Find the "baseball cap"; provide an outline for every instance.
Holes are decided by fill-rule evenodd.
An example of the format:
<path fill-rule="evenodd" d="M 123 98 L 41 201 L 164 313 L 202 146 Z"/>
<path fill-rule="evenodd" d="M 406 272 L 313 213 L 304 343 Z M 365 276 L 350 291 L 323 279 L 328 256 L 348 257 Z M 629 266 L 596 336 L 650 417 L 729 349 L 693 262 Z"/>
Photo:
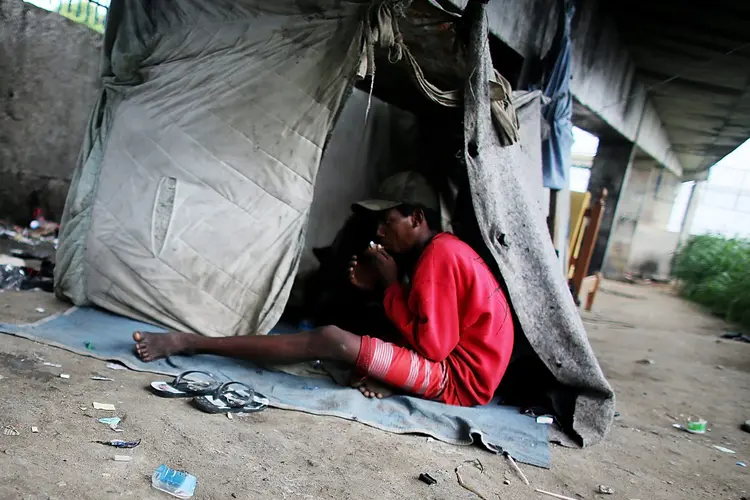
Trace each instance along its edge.
<path fill-rule="evenodd" d="M 359 207 L 366 210 L 379 212 L 393 208 L 403 204 L 416 205 L 436 211 L 440 209 L 438 194 L 432 188 L 424 177 L 414 171 L 405 171 L 394 175 L 385 180 L 379 187 L 376 198 L 360 201 L 351 206 L 353 211 Z"/>

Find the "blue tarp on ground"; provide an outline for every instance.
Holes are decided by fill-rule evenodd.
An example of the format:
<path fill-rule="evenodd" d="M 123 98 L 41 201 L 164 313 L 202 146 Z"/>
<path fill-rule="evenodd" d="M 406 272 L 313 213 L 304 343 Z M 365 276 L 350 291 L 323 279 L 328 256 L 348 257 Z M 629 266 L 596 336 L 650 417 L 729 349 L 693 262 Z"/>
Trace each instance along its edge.
<path fill-rule="evenodd" d="M 208 355 L 189 357 L 178 356 L 145 364 L 134 355 L 132 333 L 136 330 L 159 331 L 164 329 L 92 308 L 72 308 L 66 312 L 29 325 L 0 324 L 0 332 L 16 335 L 97 359 L 118 361 L 135 370 L 174 375 L 187 370 L 204 370 L 226 379 L 240 381 L 269 397 L 272 406 L 319 415 L 328 415 L 357 421 L 392 433 L 415 433 L 428 435 L 445 442 L 465 445 L 477 442 L 493 452 L 505 450 L 518 461 L 546 468 L 550 466 L 550 458 L 547 426 L 537 423 L 533 418 L 520 414 L 517 408 L 491 404 L 484 407 L 468 408 L 450 406 L 407 396 L 395 396 L 381 400 L 364 398 L 357 390 L 337 385 L 330 379 L 297 376 L 263 369 L 248 362 Z M 94 350 L 85 347 L 90 340 Z"/>

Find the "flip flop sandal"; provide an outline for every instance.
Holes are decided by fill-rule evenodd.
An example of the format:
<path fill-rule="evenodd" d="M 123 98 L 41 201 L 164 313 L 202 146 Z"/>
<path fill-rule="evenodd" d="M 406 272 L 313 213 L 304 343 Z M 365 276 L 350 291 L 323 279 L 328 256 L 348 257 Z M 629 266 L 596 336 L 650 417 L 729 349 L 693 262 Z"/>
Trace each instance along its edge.
<path fill-rule="evenodd" d="M 246 385 L 238 382 L 227 382 L 219 387 L 213 394 L 200 396 L 193 399 L 194 404 L 201 410 L 208 413 L 251 413 L 263 411 L 269 406 L 269 400 L 263 395 L 256 392 Z"/>
<path fill-rule="evenodd" d="M 170 398 L 194 397 L 213 393 L 217 391 L 221 386 L 220 382 L 213 377 L 210 373 L 203 371 L 187 371 L 178 375 L 172 382 L 158 381 L 152 382 L 150 386 L 152 392 L 161 397 Z M 195 380 L 194 376 L 189 381 L 186 376 L 190 374 L 200 374 L 205 376 L 209 380 Z"/>

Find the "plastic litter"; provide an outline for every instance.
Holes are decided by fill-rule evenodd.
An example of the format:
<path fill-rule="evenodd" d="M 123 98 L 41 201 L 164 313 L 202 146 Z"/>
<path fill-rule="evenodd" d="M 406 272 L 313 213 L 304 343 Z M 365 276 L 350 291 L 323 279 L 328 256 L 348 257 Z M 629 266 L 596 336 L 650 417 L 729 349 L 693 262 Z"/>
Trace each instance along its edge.
<path fill-rule="evenodd" d="M 45 366 L 59 368 L 63 367 L 62 366 L 61 364 L 48 362 L 47 363 L 46 361 L 42 363 L 44 367 Z"/>
<path fill-rule="evenodd" d="M 714 448 L 722 452 L 730 454 L 734 454 L 736 453 L 735 451 L 725 447 L 718 445 L 713 445 L 713 449 Z"/>
<path fill-rule="evenodd" d="M 737 464 L 736 465 L 744 468 L 748 466 L 743 462 L 739 461 L 735 463 Z"/>
<path fill-rule="evenodd" d="M 637 361 L 635 361 L 639 364 L 649 365 L 653 365 L 655 363 L 653 359 L 645 358 Z"/>
<path fill-rule="evenodd" d="M 84 344 L 86 348 L 86 349 L 91 350 L 95 350 L 94 344 L 89 341 L 88 341 Z"/>
<path fill-rule="evenodd" d="M 20 290 L 23 282 L 26 278 L 26 275 L 22 267 L 19 267 L 11 265 L 0 265 L 0 290 Z"/>
<path fill-rule="evenodd" d="M 96 443 L 107 445 L 119 448 L 135 448 L 140 444 L 141 440 L 134 441 L 112 440 L 105 441 L 97 440 Z"/>
<path fill-rule="evenodd" d="M 34 310 L 39 313 L 44 313 L 45 311 L 45 309 L 40 307 L 38 307 Z"/>
<path fill-rule="evenodd" d="M 3 434 L 7 436 L 18 436 L 20 433 L 15 427 L 11 426 L 5 426 L 3 430 Z"/>
<path fill-rule="evenodd" d="M 539 416 L 536 418 L 536 422 L 540 424 L 553 424 L 554 422 L 554 418 L 550 416 Z"/>
<path fill-rule="evenodd" d="M 604 485 L 598 485 L 597 490 L 598 493 L 603 494 L 611 495 L 615 493 L 615 492 L 614 488 Z"/>
<path fill-rule="evenodd" d="M 98 419 L 99 422 L 110 426 L 113 425 L 117 426 L 120 423 L 121 419 L 117 417 L 109 417 L 105 418 L 102 418 Z"/>
<path fill-rule="evenodd" d="M 178 498 L 186 499 L 192 497 L 195 491 L 197 484 L 197 478 L 187 472 L 174 470 L 165 465 L 160 465 L 154 472 L 152 476 L 152 486 L 156 489 L 167 493 Z"/>
<path fill-rule="evenodd" d="M 128 462 L 132 461 L 132 456 L 124 455 L 115 455 L 114 457 L 114 461 L 119 462 Z"/>
<path fill-rule="evenodd" d="M 108 363 L 106 366 L 107 368 L 115 370 L 127 370 L 127 367 L 124 366 L 116 363 Z"/>
<path fill-rule="evenodd" d="M 71 375 L 62 373 L 58 376 L 61 378 L 66 379 L 70 379 L 70 376 Z"/>
<path fill-rule="evenodd" d="M 31 432 L 34 433 L 39 433 L 39 431 L 38 427 L 34 426 L 31 427 Z"/>
<path fill-rule="evenodd" d="M 707 422 L 703 419 L 696 420 L 689 420 L 685 429 L 688 432 L 695 434 L 705 434 L 707 427 Z"/>
<path fill-rule="evenodd" d="M 92 404 L 94 409 L 100 410 L 115 411 L 116 411 L 116 407 L 112 404 L 104 403 L 93 402 Z"/>
<path fill-rule="evenodd" d="M 90 377 L 91 380 L 100 381 L 114 381 L 114 379 L 108 377 L 98 376 L 94 376 Z"/>
<path fill-rule="evenodd" d="M 746 420 L 741 426 L 741 429 L 746 432 L 750 433 L 750 420 Z"/>

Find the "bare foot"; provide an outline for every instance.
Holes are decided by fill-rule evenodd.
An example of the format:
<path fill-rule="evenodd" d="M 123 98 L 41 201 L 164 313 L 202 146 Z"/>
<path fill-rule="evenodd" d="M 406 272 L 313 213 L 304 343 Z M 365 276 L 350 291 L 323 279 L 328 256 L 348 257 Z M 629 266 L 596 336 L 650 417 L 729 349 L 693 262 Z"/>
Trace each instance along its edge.
<path fill-rule="evenodd" d="M 193 345 L 193 341 L 196 334 L 180 332 L 156 333 L 152 333 L 137 331 L 133 333 L 133 338 L 136 343 L 136 352 L 142 361 L 147 362 L 177 354 L 191 352 Z"/>
<path fill-rule="evenodd" d="M 352 386 L 359 389 L 362 394 L 366 397 L 380 399 L 391 396 L 394 392 L 389 386 L 377 381 L 369 379 L 361 379 L 352 383 Z"/>

